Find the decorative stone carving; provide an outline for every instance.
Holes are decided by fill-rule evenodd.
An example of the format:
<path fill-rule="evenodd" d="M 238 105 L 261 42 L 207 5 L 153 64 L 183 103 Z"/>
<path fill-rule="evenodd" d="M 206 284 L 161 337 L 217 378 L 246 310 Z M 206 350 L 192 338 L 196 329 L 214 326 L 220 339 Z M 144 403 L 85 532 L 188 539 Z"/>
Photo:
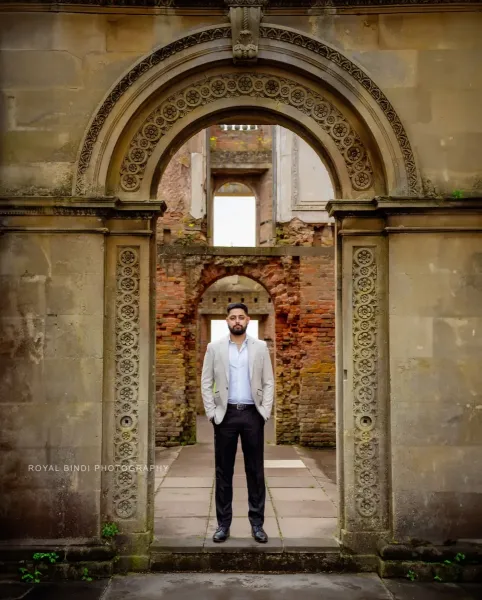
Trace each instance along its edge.
<path fill-rule="evenodd" d="M 340 152 L 346 165 L 353 189 L 358 191 L 371 189 L 373 182 L 373 171 L 368 153 L 363 143 L 341 112 L 327 99 L 294 81 L 273 75 L 255 73 L 231 73 L 203 79 L 178 92 L 167 99 L 149 115 L 132 140 L 122 163 L 121 170 L 121 188 L 127 192 L 133 192 L 139 189 L 142 181 L 147 163 L 160 139 L 168 132 L 177 121 L 198 108 L 223 98 L 232 98 L 244 96 L 268 98 L 295 108 L 312 118 L 331 138 Z"/>
<path fill-rule="evenodd" d="M 165 46 L 154 52 L 150 56 L 136 64 L 116 85 L 110 93 L 96 114 L 90 126 L 82 147 L 78 162 L 75 193 L 84 196 L 86 192 L 85 179 L 85 174 L 90 164 L 94 146 L 107 118 L 121 97 L 133 84 L 139 78 L 152 68 L 170 57 L 183 50 L 201 43 L 230 37 L 230 29 L 226 27 L 220 27 L 190 35 Z"/>
<path fill-rule="evenodd" d="M 136 467 L 138 456 L 138 404 L 139 382 L 139 284 L 140 280 L 139 247 L 119 246 L 117 250 L 116 275 L 115 355 L 115 402 L 114 461 L 115 467 L 113 500 L 114 512 L 117 517 L 123 519 L 133 518 L 136 514 L 138 497 Z"/>
<path fill-rule="evenodd" d="M 260 38 L 279 40 L 285 43 L 296 45 L 316 53 L 345 71 L 369 93 L 385 115 L 395 135 L 403 155 L 408 182 L 408 193 L 417 196 L 420 192 L 416 165 L 412 149 L 405 130 L 394 108 L 381 90 L 364 71 L 342 54 L 319 41 L 299 33 L 273 27 L 267 27 L 260 25 Z M 90 164 L 95 143 L 106 120 L 122 96 L 141 76 L 166 59 L 178 52 L 201 43 L 230 37 L 231 31 L 230 26 L 222 26 L 190 35 L 165 46 L 139 62 L 130 70 L 112 90 L 96 114 L 85 137 L 78 161 L 75 188 L 75 194 L 86 195 L 85 175 Z"/>
<path fill-rule="evenodd" d="M 379 439 L 378 382 L 377 370 L 378 352 L 378 322 L 377 269 L 375 247 L 353 247 L 353 315 L 352 319 L 353 343 L 353 384 L 354 406 L 353 405 L 355 449 L 354 467 L 355 473 L 355 503 L 357 512 L 361 518 L 364 530 L 380 529 L 381 523 L 381 499 Z"/>
<path fill-rule="evenodd" d="M 406 132 L 395 110 L 385 95 L 366 73 L 341 53 L 312 38 L 294 32 L 272 27 L 266 27 L 260 26 L 260 37 L 270 39 L 277 40 L 287 43 L 296 45 L 316 53 L 333 63 L 346 72 L 368 91 L 383 111 L 395 134 L 401 150 L 403 154 L 410 195 L 419 195 L 420 189 L 414 155 Z"/>
<path fill-rule="evenodd" d="M 258 46 L 260 22 L 263 16 L 263 7 L 267 4 L 267 0 L 224 0 L 230 9 L 229 13 L 232 31 L 233 57 L 235 63 L 246 63 L 255 62 L 258 55 Z"/>

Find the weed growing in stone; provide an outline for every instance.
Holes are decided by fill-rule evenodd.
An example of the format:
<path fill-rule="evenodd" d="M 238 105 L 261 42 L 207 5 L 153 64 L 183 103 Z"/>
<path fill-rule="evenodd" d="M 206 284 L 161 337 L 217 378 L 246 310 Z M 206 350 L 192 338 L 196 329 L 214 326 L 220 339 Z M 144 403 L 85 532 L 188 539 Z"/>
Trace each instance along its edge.
<path fill-rule="evenodd" d="M 106 539 L 111 539 L 115 537 L 116 535 L 120 533 L 120 531 L 117 524 L 113 522 L 105 522 L 102 528 L 102 537 Z"/>
<path fill-rule="evenodd" d="M 21 580 L 27 583 L 40 583 L 43 573 L 39 570 L 39 566 L 43 563 L 48 562 L 52 564 L 56 563 L 59 557 L 57 553 L 53 552 L 47 553 L 40 552 L 42 553 L 34 553 L 32 557 L 34 563 L 28 567 L 20 567 L 19 571 L 21 575 Z"/>

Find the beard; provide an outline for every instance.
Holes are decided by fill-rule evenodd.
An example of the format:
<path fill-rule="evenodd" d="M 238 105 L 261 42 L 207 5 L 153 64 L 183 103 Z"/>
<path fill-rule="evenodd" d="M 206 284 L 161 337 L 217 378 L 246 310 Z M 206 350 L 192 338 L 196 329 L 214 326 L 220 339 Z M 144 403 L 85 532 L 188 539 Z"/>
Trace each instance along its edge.
<path fill-rule="evenodd" d="M 235 336 L 243 335 L 246 331 L 247 329 L 247 325 L 243 327 L 244 326 L 238 325 L 232 326 L 228 325 L 229 331 Z"/>

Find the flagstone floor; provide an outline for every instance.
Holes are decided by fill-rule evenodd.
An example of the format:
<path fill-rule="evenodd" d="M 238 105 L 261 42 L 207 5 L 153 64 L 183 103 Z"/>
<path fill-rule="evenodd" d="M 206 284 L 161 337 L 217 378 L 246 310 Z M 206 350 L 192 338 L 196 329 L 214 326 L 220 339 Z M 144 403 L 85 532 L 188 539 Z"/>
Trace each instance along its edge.
<path fill-rule="evenodd" d="M 283 545 L 286 550 L 291 547 L 336 548 L 335 532 L 337 521 L 337 496 L 335 458 L 335 449 L 312 449 L 290 446 L 275 446 L 273 424 L 271 420 L 265 426 L 265 471 L 267 490 L 267 497 L 264 528 L 270 539 L 269 546 Z M 214 453 L 212 425 L 203 417 L 198 417 L 198 441 L 195 445 L 172 448 L 157 448 L 156 454 L 155 513 L 155 540 L 165 546 L 208 546 L 213 543 L 211 539 L 217 525 L 215 512 L 214 491 Z M 242 451 L 239 443 L 234 476 L 233 520 L 230 538 L 222 547 L 234 545 L 240 540 L 254 544 L 247 515 L 248 509 L 247 490 Z"/>

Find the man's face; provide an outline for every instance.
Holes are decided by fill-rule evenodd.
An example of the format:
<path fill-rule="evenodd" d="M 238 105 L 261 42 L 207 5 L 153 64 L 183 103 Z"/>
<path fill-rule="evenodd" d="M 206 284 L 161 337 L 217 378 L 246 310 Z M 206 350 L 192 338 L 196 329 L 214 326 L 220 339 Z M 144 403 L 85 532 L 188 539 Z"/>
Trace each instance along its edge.
<path fill-rule="evenodd" d="M 242 309 L 238 308 L 231 310 L 226 320 L 230 331 L 234 335 L 243 335 L 246 331 L 250 319 Z"/>

